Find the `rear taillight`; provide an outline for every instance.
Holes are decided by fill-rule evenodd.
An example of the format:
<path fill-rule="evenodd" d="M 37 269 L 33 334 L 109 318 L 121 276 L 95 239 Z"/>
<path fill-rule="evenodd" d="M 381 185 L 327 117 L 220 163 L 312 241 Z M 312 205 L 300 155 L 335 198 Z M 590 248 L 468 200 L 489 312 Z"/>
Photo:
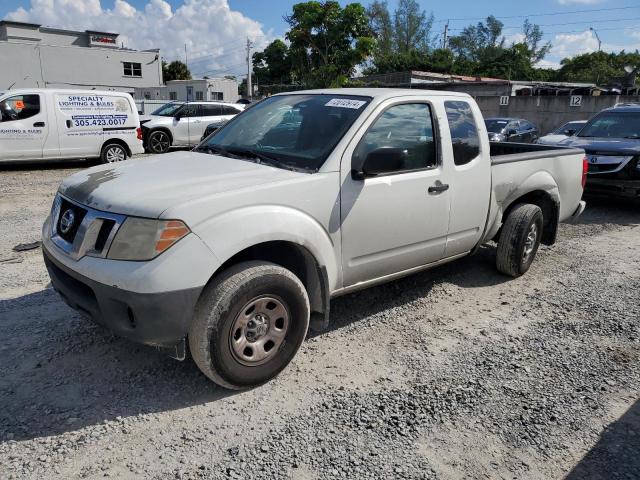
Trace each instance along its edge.
<path fill-rule="evenodd" d="M 136 129 L 137 135 L 137 139 L 139 140 L 143 140 L 143 135 L 141 126 Z"/>
<path fill-rule="evenodd" d="M 583 158 L 582 169 L 582 177 L 581 182 L 583 190 L 584 189 L 586 185 L 587 180 L 587 176 L 589 164 L 586 156 Z"/>

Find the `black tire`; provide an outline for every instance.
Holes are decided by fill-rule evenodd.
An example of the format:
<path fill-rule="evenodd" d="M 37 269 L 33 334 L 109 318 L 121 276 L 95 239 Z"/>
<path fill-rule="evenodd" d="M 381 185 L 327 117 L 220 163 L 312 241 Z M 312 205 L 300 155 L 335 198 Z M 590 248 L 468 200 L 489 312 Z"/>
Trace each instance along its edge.
<path fill-rule="evenodd" d="M 519 277 L 528 271 L 534 259 L 540 244 L 543 226 L 543 215 L 541 210 L 538 206 L 530 204 L 519 204 L 512 209 L 503 225 L 498 242 L 496 265 L 500 272 L 513 277 Z"/>
<path fill-rule="evenodd" d="M 193 321 L 188 334 L 190 352 L 196 364 L 204 374 L 216 383 L 224 387 L 237 390 L 251 388 L 265 383 L 279 374 L 289 363 L 297 352 L 306 336 L 309 325 L 310 310 L 308 296 L 303 284 L 292 272 L 278 265 L 265 262 L 251 261 L 238 264 L 223 272 L 206 287 L 196 307 Z M 243 341 L 250 338 L 249 325 L 239 328 L 237 322 L 259 312 L 259 308 L 244 310 L 251 302 L 261 302 L 264 297 L 275 299 L 287 312 L 287 327 L 282 336 L 281 343 L 266 354 L 269 339 L 260 353 L 269 356 L 260 363 L 255 363 L 238 353 L 237 336 Z M 280 319 L 270 318 L 267 322 L 269 332 L 261 334 L 266 338 Z M 258 343 L 247 343 L 245 349 Z"/>
<path fill-rule="evenodd" d="M 113 163 L 122 161 L 126 160 L 128 155 L 126 149 L 121 144 L 115 143 L 110 143 L 103 146 L 100 157 L 100 161 L 104 164 Z"/>
<path fill-rule="evenodd" d="M 147 147 L 150 152 L 156 154 L 162 154 L 168 152 L 171 146 L 172 141 L 169 133 L 163 130 L 155 130 L 150 132 L 147 139 Z"/>

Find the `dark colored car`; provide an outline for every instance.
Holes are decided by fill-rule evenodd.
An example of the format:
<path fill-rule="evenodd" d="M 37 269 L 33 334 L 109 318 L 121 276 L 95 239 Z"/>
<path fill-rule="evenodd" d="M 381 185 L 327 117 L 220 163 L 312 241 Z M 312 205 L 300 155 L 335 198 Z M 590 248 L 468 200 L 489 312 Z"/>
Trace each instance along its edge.
<path fill-rule="evenodd" d="M 203 141 L 211 134 L 221 127 L 227 122 L 225 121 L 220 121 L 222 122 L 211 123 L 207 125 L 203 134 L 201 138 L 201 141 Z"/>
<path fill-rule="evenodd" d="M 497 118 L 486 118 L 485 123 L 489 136 L 490 141 L 499 142 L 534 143 L 538 138 L 538 128 L 530 122 L 524 119 L 504 117 Z"/>
<path fill-rule="evenodd" d="M 576 136 L 568 138 L 558 145 L 583 148 L 586 152 L 589 165 L 586 189 L 586 193 L 614 196 L 640 198 L 640 105 L 622 106 L 605 109 L 594 117 L 580 130 Z"/>

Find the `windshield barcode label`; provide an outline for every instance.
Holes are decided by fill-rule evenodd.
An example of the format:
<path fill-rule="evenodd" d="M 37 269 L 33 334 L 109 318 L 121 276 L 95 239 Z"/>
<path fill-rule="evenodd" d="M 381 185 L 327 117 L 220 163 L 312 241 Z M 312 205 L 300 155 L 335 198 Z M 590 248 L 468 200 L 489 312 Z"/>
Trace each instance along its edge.
<path fill-rule="evenodd" d="M 366 101 L 347 99 L 335 98 L 325 104 L 325 106 L 343 108 L 358 109 L 364 105 Z"/>

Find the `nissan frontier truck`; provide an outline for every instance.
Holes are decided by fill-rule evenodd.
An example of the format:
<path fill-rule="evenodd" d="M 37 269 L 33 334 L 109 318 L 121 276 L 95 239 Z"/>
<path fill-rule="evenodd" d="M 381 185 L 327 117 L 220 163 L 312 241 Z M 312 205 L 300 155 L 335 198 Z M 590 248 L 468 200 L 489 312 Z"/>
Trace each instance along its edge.
<path fill-rule="evenodd" d="M 514 278 L 528 271 L 541 244 L 555 243 L 559 224 L 582 214 L 586 167 L 584 150 L 527 144 L 490 143 L 481 112 L 470 95 L 437 91 L 366 88 L 315 90 L 275 95 L 238 115 L 193 150 L 153 156 L 138 161 L 99 166 L 74 174 L 62 182 L 43 230 L 43 255 L 53 286 L 70 306 L 125 338 L 165 350 L 177 359 L 184 359 L 188 349 L 197 366 L 214 382 L 231 389 L 245 389 L 268 382 L 288 365 L 300 347 L 310 326 L 327 326 L 332 298 L 466 257 L 490 241 L 497 242 L 496 269 Z"/>

